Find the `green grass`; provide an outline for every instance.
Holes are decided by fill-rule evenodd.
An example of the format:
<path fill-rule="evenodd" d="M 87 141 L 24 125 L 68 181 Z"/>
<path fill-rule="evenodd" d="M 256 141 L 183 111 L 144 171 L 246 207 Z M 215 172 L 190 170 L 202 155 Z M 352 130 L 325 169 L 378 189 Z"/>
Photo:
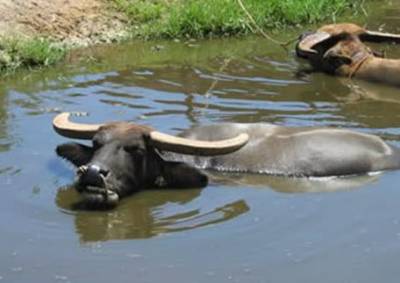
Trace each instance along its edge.
<path fill-rule="evenodd" d="M 52 42 L 48 40 L 39 38 L 30 39 L 0 38 L 0 74 L 9 74 L 22 67 L 28 68 L 46 66 L 51 65 L 61 60 L 66 55 L 66 49 L 56 45 Z"/>
<path fill-rule="evenodd" d="M 192 37 L 196 38 L 253 33 L 255 29 L 249 18 L 245 13 L 236 0 L 112 0 L 118 9 L 128 15 L 134 27 L 134 35 L 148 38 L 169 38 Z M 312 24 L 326 20 L 334 21 L 336 16 L 348 11 L 356 14 L 365 0 L 241 0 L 260 28 L 273 29 L 306 24 Z"/>

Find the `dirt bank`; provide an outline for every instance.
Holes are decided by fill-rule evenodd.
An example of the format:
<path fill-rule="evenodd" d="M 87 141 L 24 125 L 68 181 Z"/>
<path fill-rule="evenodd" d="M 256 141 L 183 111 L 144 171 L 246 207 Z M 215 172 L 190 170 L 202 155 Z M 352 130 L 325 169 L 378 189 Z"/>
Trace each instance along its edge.
<path fill-rule="evenodd" d="M 114 12 L 109 3 L 101 0 L 2 0 L 0 3 L 0 35 L 5 36 L 10 36 L 21 35 L 30 37 L 35 36 L 42 36 L 51 38 L 68 44 L 79 45 L 86 45 L 103 42 L 111 42 L 126 35 L 125 29 L 126 25 L 126 20 L 123 15 Z"/>

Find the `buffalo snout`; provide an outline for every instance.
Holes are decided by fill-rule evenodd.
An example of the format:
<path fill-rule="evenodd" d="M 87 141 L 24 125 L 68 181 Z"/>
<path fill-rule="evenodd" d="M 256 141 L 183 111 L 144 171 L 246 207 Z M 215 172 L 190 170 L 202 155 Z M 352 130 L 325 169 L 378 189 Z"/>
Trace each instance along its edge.
<path fill-rule="evenodd" d="M 86 165 L 79 167 L 78 172 L 77 170 L 78 182 L 81 188 L 83 185 L 84 187 L 89 186 L 91 186 L 103 188 L 105 187 L 105 179 L 109 173 L 109 170 L 105 169 L 100 166 L 95 164 L 90 164 L 92 165 L 86 166 Z"/>

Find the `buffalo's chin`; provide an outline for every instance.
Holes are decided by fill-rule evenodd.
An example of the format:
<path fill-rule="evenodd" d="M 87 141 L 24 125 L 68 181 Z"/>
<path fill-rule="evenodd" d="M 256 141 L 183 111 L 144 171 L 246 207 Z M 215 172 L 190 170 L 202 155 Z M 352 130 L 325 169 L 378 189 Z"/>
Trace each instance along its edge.
<path fill-rule="evenodd" d="M 112 207 L 118 204 L 119 200 L 119 195 L 115 192 L 109 189 L 100 187 L 91 186 L 87 186 L 84 188 L 80 188 L 79 190 L 86 203 L 91 206 L 107 206 Z"/>

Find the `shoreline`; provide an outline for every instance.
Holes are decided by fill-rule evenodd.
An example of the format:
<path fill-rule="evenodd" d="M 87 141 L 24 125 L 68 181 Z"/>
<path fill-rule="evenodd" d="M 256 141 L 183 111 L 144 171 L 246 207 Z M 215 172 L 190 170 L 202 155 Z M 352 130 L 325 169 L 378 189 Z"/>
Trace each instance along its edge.
<path fill-rule="evenodd" d="M 262 1 L 256 0 L 206 0 L 202 1 L 164 0 L 147 1 L 143 0 L 56 0 L 52 1 L 42 0 L 5 0 L 0 3 L 0 17 L 4 20 L 0 21 L 0 76 L 12 73 L 21 68 L 45 67 L 62 61 L 70 49 L 77 47 L 85 47 L 100 44 L 111 44 L 134 38 L 143 40 L 152 39 L 180 39 L 226 37 L 239 35 L 256 34 L 258 27 L 271 31 L 281 30 L 295 26 L 313 24 L 345 12 L 349 8 L 353 14 L 361 8 L 349 0 L 314 0 L 316 6 L 310 5 L 311 1 L 301 1 L 271 0 L 269 6 Z M 255 19 L 251 21 L 239 4 L 246 4 L 246 8 Z M 325 10 L 329 15 L 321 15 L 321 10 Z M 362 3 L 365 1 L 357 0 L 356 2 Z"/>

